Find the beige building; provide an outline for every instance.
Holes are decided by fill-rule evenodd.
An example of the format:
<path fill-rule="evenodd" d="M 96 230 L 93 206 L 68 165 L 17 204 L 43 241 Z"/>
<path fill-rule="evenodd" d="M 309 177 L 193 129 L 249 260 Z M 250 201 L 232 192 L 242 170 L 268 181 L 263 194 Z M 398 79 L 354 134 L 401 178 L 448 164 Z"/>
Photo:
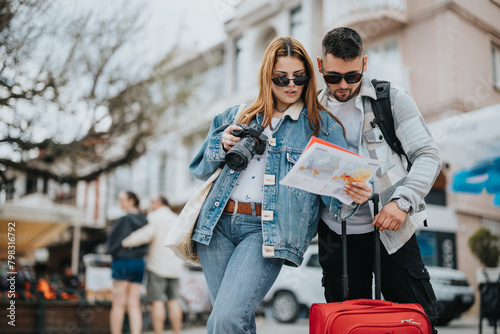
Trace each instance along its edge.
<path fill-rule="evenodd" d="M 500 208 L 492 206 L 492 194 L 468 195 L 450 192 L 449 188 L 455 171 L 463 167 L 469 153 L 452 154 L 452 149 L 457 148 L 450 133 L 462 132 L 469 121 L 462 114 L 489 107 L 489 115 L 498 119 L 500 112 L 500 2 L 496 0 L 350 0 L 215 0 L 214 5 L 225 28 L 227 39 L 204 51 L 180 50 L 172 71 L 181 89 L 189 89 L 194 94 L 187 105 L 168 110 L 167 135 L 151 145 L 147 154 L 131 167 L 123 167 L 91 184 L 79 184 L 73 191 L 76 197 L 71 205 L 85 217 L 81 223 L 64 218 L 61 223 L 76 226 L 80 224 L 103 228 L 105 222 L 117 217 L 120 213 L 115 199 L 120 190 L 135 189 L 147 207 L 147 198 L 159 192 L 166 193 L 172 205 L 181 207 L 200 183 L 189 174 L 188 166 L 206 136 L 211 119 L 226 108 L 242 103 L 252 102 L 257 97 L 257 77 L 259 65 L 268 42 L 277 36 L 293 36 L 302 42 L 313 60 L 320 55 L 321 39 L 326 32 L 337 26 L 354 27 L 364 37 L 368 59 L 368 77 L 387 80 L 408 90 L 414 97 L 427 122 L 434 124 L 433 131 L 446 130 L 436 140 L 443 149 L 444 169 L 429 198 L 429 228 L 420 230 L 432 246 L 426 255 L 433 264 L 455 267 L 466 272 L 471 284 L 476 286 L 475 271 L 480 265 L 467 248 L 467 240 L 482 224 L 500 235 Z M 470 150 L 483 151 L 483 144 L 494 142 L 500 135 L 499 129 L 487 129 L 479 132 L 483 141 L 465 141 Z M 456 126 L 444 126 L 437 121 L 458 119 Z M 14 202 L 25 194 L 21 193 L 3 204 L 18 208 Z M 13 217 L 6 217 L 6 211 L 0 210 L 0 220 L 6 223 Z M 442 250 L 446 240 L 451 240 L 452 249 Z M 47 195 L 52 201 L 56 196 L 49 191 Z M 318 78 L 319 87 L 323 86 L 322 79 Z M 78 254 L 72 254 L 72 259 L 78 259 Z"/>
<path fill-rule="evenodd" d="M 486 107 L 493 108 L 493 113 L 500 114 L 500 5 L 498 1 L 392 0 L 348 1 L 330 0 L 242 0 L 238 1 L 215 1 L 223 5 L 218 10 L 227 35 L 226 40 L 208 50 L 180 58 L 174 69 L 179 76 L 195 84 L 193 89 L 201 89 L 199 97 L 193 98 L 190 105 L 171 112 L 177 117 L 170 124 L 169 135 L 164 139 L 169 145 L 155 145 L 160 150 L 143 159 L 154 159 L 160 154 L 168 169 L 159 172 L 165 181 L 161 186 L 176 205 L 182 205 L 199 183 L 190 176 L 187 167 L 207 133 L 210 121 L 214 115 L 235 104 L 252 102 L 257 95 L 257 74 L 264 50 L 271 39 L 277 36 L 293 36 L 302 42 L 313 60 L 320 55 L 321 39 L 327 31 L 338 26 L 348 26 L 356 29 L 364 37 L 368 59 L 368 77 L 388 80 L 406 89 L 413 95 L 428 124 L 456 116 L 461 121 L 460 115 Z M 483 224 L 500 235 L 500 208 L 492 205 L 492 194 L 468 195 L 449 192 L 454 171 L 463 167 L 462 161 L 443 151 L 444 166 L 442 174 L 428 198 L 430 219 L 428 228 L 422 228 L 419 232 L 431 246 L 426 255 L 432 264 L 458 268 L 466 272 L 472 285 L 476 286 L 475 271 L 480 265 L 467 248 L 467 239 Z M 448 132 L 436 139 L 442 148 L 454 147 Z M 500 135 L 499 130 L 482 133 L 484 139 L 492 141 Z M 467 144 L 473 150 L 482 150 L 480 142 L 470 140 Z M 445 131 L 460 131 L 459 126 L 449 127 Z M 444 128 L 439 125 L 431 129 L 438 131 Z M 319 87 L 323 86 L 322 80 L 318 78 Z"/>

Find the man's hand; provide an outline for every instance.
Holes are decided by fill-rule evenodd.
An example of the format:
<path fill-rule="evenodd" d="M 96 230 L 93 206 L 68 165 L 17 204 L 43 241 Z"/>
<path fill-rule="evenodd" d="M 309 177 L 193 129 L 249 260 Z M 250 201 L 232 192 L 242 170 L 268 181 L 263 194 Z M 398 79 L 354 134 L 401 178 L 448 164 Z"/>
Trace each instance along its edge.
<path fill-rule="evenodd" d="M 369 184 L 365 183 L 353 182 L 352 183 L 351 185 L 346 185 L 344 188 L 346 194 L 353 199 L 354 203 L 361 204 L 367 201 L 370 197 L 372 193 L 372 188 Z"/>
<path fill-rule="evenodd" d="M 402 225 L 406 219 L 407 213 L 399 208 L 395 202 L 390 202 L 382 208 L 382 210 L 376 215 L 374 220 L 372 224 L 373 225 L 379 228 L 380 231 L 389 230 L 393 231 L 397 231 Z"/>

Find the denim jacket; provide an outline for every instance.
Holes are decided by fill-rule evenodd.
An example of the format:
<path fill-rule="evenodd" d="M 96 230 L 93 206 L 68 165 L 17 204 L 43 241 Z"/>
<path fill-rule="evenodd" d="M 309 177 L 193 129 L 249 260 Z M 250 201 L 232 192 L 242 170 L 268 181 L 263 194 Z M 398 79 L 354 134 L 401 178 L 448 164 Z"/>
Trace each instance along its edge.
<path fill-rule="evenodd" d="M 287 110 L 273 131 L 273 136 L 268 139 L 268 150 L 265 170 L 263 198 L 261 218 L 262 224 L 263 246 L 262 252 L 264 257 L 284 258 L 286 265 L 299 266 L 303 259 L 303 255 L 316 232 L 319 216 L 319 208 L 321 199 L 330 207 L 330 212 L 337 215 L 353 213 L 343 207 L 340 202 L 327 197 L 323 197 L 295 188 L 278 184 L 294 165 L 311 138 L 312 130 L 309 125 L 308 114 L 303 102 L 299 100 Z M 218 115 L 212 121 L 208 135 L 200 150 L 190 165 L 190 169 L 194 176 L 202 180 L 207 180 L 218 167 L 223 167 L 220 175 L 214 183 L 201 211 L 191 240 L 204 244 L 209 244 L 215 226 L 221 215 L 239 176 L 240 172 L 231 169 L 224 164 L 225 153 L 221 143 L 223 130 L 233 123 L 239 106 L 235 106 Z M 317 137 L 342 147 L 347 148 L 342 128 L 328 113 L 320 112 L 324 123 Z M 263 115 L 259 114 L 251 122 L 263 123 Z"/>

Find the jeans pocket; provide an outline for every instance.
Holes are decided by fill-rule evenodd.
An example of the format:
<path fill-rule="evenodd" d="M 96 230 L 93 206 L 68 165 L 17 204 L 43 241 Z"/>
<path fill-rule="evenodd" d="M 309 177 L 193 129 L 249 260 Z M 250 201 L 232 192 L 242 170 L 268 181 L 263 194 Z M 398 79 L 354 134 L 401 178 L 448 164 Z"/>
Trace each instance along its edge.
<path fill-rule="evenodd" d="M 408 276 L 409 282 L 417 303 L 421 305 L 431 321 L 431 323 L 435 323 L 438 316 L 438 309 L 437 300 L 434 291 L 430 282 L 430 277 L 429 273 L 422 262 L 417 264 L 411 264 L 405 266 L 409 274 Z"/>

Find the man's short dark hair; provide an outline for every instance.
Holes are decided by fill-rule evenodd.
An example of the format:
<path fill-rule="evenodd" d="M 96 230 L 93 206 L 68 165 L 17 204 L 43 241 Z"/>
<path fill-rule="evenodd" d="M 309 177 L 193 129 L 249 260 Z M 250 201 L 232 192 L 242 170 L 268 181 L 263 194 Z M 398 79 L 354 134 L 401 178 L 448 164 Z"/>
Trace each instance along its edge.
<path fill-rule="evenodd" d="M 169 202 L 168 201 L 164 195 L 160 195 L 159 194 L 158 199 L 162 204 L 162 205 L 167 206 L 169 206 Z"/>
<path fill-rule="evenodd" d="M 322 42 L 322 48 L 323 56 L 330 54 L 337 58 L 341 58 L 345 61 L 349 61 L 363 55 L 363 42 L 360 35 L 353 29 L 345 27 L 340 27 L 338 28 L 334 28 L 325 35 Z"/>

